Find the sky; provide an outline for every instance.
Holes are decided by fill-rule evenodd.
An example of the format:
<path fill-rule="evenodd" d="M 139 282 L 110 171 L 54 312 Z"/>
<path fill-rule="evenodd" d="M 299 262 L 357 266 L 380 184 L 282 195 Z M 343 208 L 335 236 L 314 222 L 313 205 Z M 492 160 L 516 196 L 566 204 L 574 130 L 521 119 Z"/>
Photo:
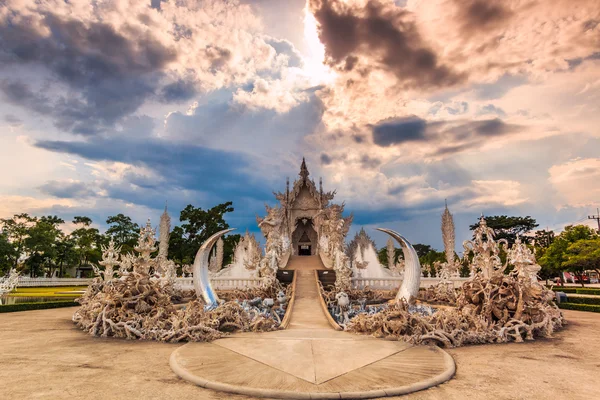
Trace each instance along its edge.
<path fill-rule="evenodd" d="M 441 249 L 440 217 L 446 201 L 455 218 L 457 244 L 470 237 L 468 226 L 481 215 L 531 215 L 542 227 L 560 231 L 566 224 L 595 222 L 587 219 L 600 205 L 600 8 L 595 0 L 242 0 L 115 1 L 4 0 L 0 10 L 0 218 L 23 212 L 38 215 L 56 214 L 68 221 L 77 215 L 89 215 L 101 229 L 107 216 L 124 213 L 140 223 L 157 220 L 167 201 L 174 220 L 187 203 L 204 208 L 232 200 L 236 211 L 227 217 L 230 226 L 258 233 L 254 216 L 264 214 L 264 204 L 276 204 L 272 191 L 284 190 L 286 176 L 295 179 L 303 156 L 313 179 L 323 178 L 325 190 L 337 190 L 336 200 L 354 214 L 353 233 L 363 226 L 381 247 L 387 239 L 373 228 L 384 227 L 397 230 L 414 243 L 427 243 Z"/>

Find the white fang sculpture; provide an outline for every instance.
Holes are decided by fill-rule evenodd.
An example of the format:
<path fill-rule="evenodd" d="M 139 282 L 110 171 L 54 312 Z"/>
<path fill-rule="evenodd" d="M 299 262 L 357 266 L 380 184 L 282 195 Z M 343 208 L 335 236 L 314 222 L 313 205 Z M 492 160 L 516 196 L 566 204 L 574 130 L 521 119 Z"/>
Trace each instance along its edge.
<path fill-rule="evenodd" d="M 216 233 L 210 237 L 207 241 L 202 244 L 196 255 L 193 267 L 193 279 L 195 291 L 198 298 L 202 297 L 206 305 L 218 304 L 219 299 L 216 293 L 213 289 L 210 281 L 209 270 L 209 260 L 210 252 L 213 246 L 221 236 L 235 229 L 236 228 L 229 228 Z"/>
<path fill-rule="evenodd" d="M 414 303 L 418 295 L 420 285 L 421 269 L 420 263 L 416 251 L 410 243 L 402 236 L 398 233 L 392 230 L 380 228 L 376 229 L 386 233 L 395 239 L 400 245 L 402 249 L 405 261 L 404 278 L 401 286 L 396 296 L 396 302 L 404 300 L 407 304 Z"/>

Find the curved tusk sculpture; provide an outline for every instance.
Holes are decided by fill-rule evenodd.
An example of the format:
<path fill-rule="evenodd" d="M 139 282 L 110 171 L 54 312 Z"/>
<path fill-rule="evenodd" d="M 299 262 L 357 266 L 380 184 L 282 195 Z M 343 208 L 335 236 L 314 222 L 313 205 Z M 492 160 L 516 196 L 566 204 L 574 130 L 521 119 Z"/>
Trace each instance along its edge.
<path fill-rule="evenodd" d="M 202 298 L 207 305 L 215 304 L 220 300 L 213 289 L 210 281 L 208 268 L 210 251 L 219 238 L 225 234 L 236 229 L 234 228 L 229 228 L 216 233 L 204 242 L 197 252 L 193 266 L 193 279 L 195 291 L 198 298 L 202 297 Z"/>
<path fill-rule="evenodd" d="M 375 228 L 378 230 L 386 233 L 395 239 L 400 245 L 402 249 L 405 261 L 404 278 L 401 286 L 396 296 L 396 303 L 404 299 L 409 304 L 414 303 L 414 301 L 418 295 L 420 285 L 421 269 L 420 263 L 416 251 L 410 243 L 402 236 L 398 233 L 392 230 L 380 228 Z"/>

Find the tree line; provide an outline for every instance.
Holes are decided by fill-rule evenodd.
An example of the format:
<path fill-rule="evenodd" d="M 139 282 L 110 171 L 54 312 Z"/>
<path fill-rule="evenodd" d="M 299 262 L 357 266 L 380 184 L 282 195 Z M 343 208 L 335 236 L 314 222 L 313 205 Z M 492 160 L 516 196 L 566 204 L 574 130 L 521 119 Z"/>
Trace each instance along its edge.
<path fill-rule="evenodd" d="M 108 217 L 105 221 L 108 227 L 103 233 L 92 226 L 93 220 L 86 216 L 75 216 L 71 222 L 76 228 L 68 234 L 61 228 L 66 221 L 55 215 L 37 217 L 22 213 L 6 219 L 0 219 L 0 275 L 4 275 L 10 268 L 15 268 L 23 274 L 33 277 L 40 276 L 53 276 L 66 277 L 66 271 L 74 267 L 91 275 L 91 266 L 96 265 L 102 256 L 101 246 L 107 246 L 111 239 L 120 247 L 122 253 L 134 252 L 140 232 L 140 226 L 129 217 L 121 213 Z M 171 233 L 169 243 L 169 258 L 181 265 L 193 263 L 197 250 L 206 239 L 218 231 L 229 228 L 223 216 L 234 211 L 232 202 L 226 202 L 206 210 L 189 204 L 182 210 L 179 217 L 180 224 L 174 227 Z M 230 263 L 234 248 L 240 238 L 239 234 L 224 237 L 224 264 Z"/>

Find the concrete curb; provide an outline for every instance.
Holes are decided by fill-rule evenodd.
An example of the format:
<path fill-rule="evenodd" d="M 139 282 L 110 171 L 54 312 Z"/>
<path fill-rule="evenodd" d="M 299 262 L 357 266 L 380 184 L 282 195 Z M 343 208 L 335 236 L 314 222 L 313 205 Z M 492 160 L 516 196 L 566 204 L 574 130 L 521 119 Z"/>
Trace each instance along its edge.
<path fill-rule="evenodd" d="M 330 314 L 320 289 L 321 286 L 319 281 L 318 270 L 315 270 L 314 273 L 316 283 L 318 292 L 318 299 L 322 310 L 326 318 L 330 325 L 333 329 L 338 331 L 342 331 L 343 329 L 333 318 Z"/>
<path fill-rule="evenodd" d="M 295 270 L 294 273 L 292 284 L 292 297 L 289 301 L 287 307 L 286 312 L 280 326 L 281 329 L 287 329 L 291 320 L 291 316 L 295 302 L 296 292 L 296 288 L 297 274 Z"/>
<path fill-rule="evenodd" d="M 176 349 L 170 356 L 169 364 L 173 372 L 181 378 L 196 385 L 201 387 L 218 391 L 257 397 L 261 397 L 284 399 L 366 399 L 382 397 L 388 397 L 402 395 L 426 389 L 436 386 L 449 380 L 453 377 L 456 371 L 455 363 L 452 357 L 444 351 L 436 347 L 434 351 L 442 352 L 444 356 L 445 371 L 431 378 L 405 386 L 366 391 L 350 392 L 297 392 L 293 391 L 240 386 L 207 380 L 192 373 L 179 364 L 177 357 L 179 351 L 188 345 L 187 344 Z"/>

